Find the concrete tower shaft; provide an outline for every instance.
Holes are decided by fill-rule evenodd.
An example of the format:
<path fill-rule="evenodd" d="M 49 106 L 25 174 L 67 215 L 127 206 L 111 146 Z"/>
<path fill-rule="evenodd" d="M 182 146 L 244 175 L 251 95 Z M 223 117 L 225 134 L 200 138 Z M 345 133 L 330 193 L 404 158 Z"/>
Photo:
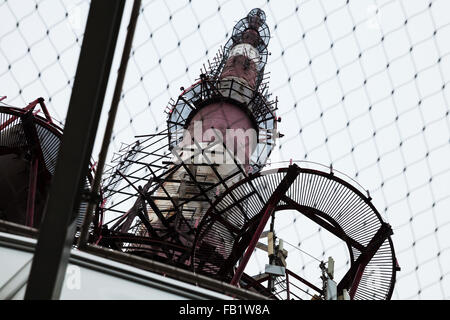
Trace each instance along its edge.
<path fill-rule="evenodd" d="M 252 172 L 260 170 L 264 165 L 275 143 L 276 121 L 276 101 L 269 101 L 270 96 L 267 92 L 267 83 L 263 83 L 265 65 L 267 57 L 267 47 L 270 37 L 264 13 L 261 9 L 253 9 L 246 17 L 237 22 L 231 36 L 224 48 L 214 60 L 209 70 L 204 70 L 198 82 L 187 89 L 181 88 L 182 92 L 176 101 L 170 104 L 168 111 L 168 128 L 169 148 L 173 153 L 172 163 L 168 169 L 169 174 L 163 178 L 151 196 L 155 198 L 154 204 L 145 206 L 149 224 L 141 227 L 139 235 L 152 238 L 176 234 L 172 240 L 166 239 L 190 248 L 194 239 L 192 231 L 198 225 L 215 198 Z M 153 245 L 141 245 L 142 250 L 158 251 Z M 163 258 L 158 254 L 155 258 Z M 184 255 L 180 253 L 179 260 Z"/>
<path fill-rule="evenodd" d="M 259 74 L 258 65 L 261 60 L 262 51 L 266 50 L 267 44 L 262 37 L 264 36 L 259 30 L 265 26 L 265 16 L 262 10 L 258 9 L 254 9 L 249 13 L 247 17 L 238 22 L 235 27 L 232 38 L 233 42 L 229 55 L 219 79 L 235 79 L 245 84 L 253 89 L 256 89 Z"/>
<path fill-rule="evenodd" d="M 240 163 L 244 163 L 248 167 L 251 156 L 255 150 L 257 139 L 258 125 L 245 105 L 246 101 L 242 99 L 248 91 L 253 92 L 257 91 L 263 74 L 265 63 L 261 65 L 262 57 L 267 53 L 268 38 L 268 29 L 265 23 L 265 13 L 259 9 L 253 9 L 247 16 L 239 21 L 234 28 L 232 36 L 226 45 L 230 47 L 228 52 L 223 58 L 223 67 L 218 78 L 219 82 L 219 88 L 229 80 L 241 85 L 235 88 L 239 97 L 233 101 L 212 101 L 194 113 L 187 125 L 190 140 L 193 136 L 199 143 L 211 143 L 215 138 L 210 134 L 205 134 L 213 129 L 217 130 L 222 136 L 227 147 L 237 156 Z M 194 128 L 196 122 L 201 122 L 202 136 L 197 135 Z M 238 134 L 238 130 L 247 134 Z M 238 155 L 238 150 L 245 151 Z"/>

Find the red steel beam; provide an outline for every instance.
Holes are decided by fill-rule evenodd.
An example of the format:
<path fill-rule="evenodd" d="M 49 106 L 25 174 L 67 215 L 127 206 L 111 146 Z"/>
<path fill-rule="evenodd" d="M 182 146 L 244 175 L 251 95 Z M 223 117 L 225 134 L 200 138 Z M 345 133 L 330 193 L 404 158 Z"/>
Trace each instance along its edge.
<path fill-rule="evenodd" d="M 270 216 L 271 216 L 283 195 L 286 193 L 298 175 L 298 166 L 294 164 L 289 167 L 286 175 L 277 187 L 267 202 L 264 207 L 258 215 L 262 217 L 257 228 L 238 267 L 231 281 L 231 285 L 236 285 L 239 281 L 250 258 L 254 250 L 265 227 Z"/>
<path fill-rule="evenodd" d="M 39 158 L 37 155 L 33 155 L 33 157 L 30 166 L 29 187 L 27 201 L 27 206 L 26 225 L 29 227 L 33 227 L 34 225 L 35 203 L 36 193 L 38 174 L 39 162 Z"/>
<path fill-rule="evenodd" d="M 49 123 L 53 124 L 53 120 L 52 119 L 44 102 L 44 100 L 41 96 L 41 98 L 38 98 L 37 101 L 41 107 L 42 110 L 48 122 Z"/>
<path fill-rule="evenodd" d="M 12 117 L 0 125 L 0 131 L 7 127 L 9 125 L 16 120 L 19 116 L 12 116 Z M 30 103 L 25 107 L 21 110 L 30 111 L 28 110 L 33 110 L 37 104 L 38 104 L 40 99 L 42 99 L 43 98 L 39 98 Z"/>
<path fill-rule="evenodd" d="M 345 288 L 349 288 L 353 295 L 352 299 L 353 299 L 366 266 L 370 261 L 381 246 L 388 237 L 393 233 L 390 225 L 386 223 L 383 223 L 380 228 L 373 237 L 365 249 L 344 276 L 341 280 L 338 285 L 338 292 L 342 291 Z"/>
<path fill-rule="evenodd" d="M 358 267 L 356 274 L 351 286 L 349 294 L 351 299 L 353 300 L 355 295 L 364 271 L 366 265 L 360 264 Z"/>
<path fill-rule="evenodd" d="M 301 205 L 292 199 L 286 196 L 281 199 L 288 204 L 285 206 L 281 206 L 278 208 L 283 209 L 287 208 L 296 210 L 328 231 L 334 235 L 352 246 L 360 251 L 366 250 L 362 244 L 350 237 L 340 228 L 336 226 L 336 223 L 330 225 L 330 221 L 325 221 L 322 217 L 321 212 L 317 209 Z"/>

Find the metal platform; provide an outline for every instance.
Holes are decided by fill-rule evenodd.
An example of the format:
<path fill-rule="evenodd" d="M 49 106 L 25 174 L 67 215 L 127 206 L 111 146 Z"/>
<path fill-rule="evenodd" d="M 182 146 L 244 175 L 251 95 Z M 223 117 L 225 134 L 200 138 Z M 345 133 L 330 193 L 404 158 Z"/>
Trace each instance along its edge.
<path fill-rule="evenodd" d="M 48 112 L 43 99 L 39 98 L 23 108 L 16 108 L 0 102 L 0 174 L 2 179 L 0 197 L 0 218 L 32 227 L 38 227 L 42 219 L 43 209 L 51 180 L 55 172 L 55 168 L 63 132 L 59 126 L 54 123 Z M 78 214 L 76 218 L 78 227 L 82 223 L 87 204 L 84 200 L 79 207 Z M 85 188 L 89 189 L 92 178 L 90 171 L 85 182 Z"/>
<path fill-rule="evenodd" d="M 326 172 L 313 169 L 302 168 L 294 164 L 288 167 L 258 172 L 239 182 L 218 198 L 206 214 L 199 226 L 194 246 L 194 261 L 195 271 L 225 281 L 230 281 L 237 273 L 233 267 L 246 255 L 251 255 L 255 246 L 249 249 L 249 244 L 258 240 L 269 216 L 275 213 L 279 215 L 284 210 L 296 210 L 345 242 L 348 248 L 351 261 L 350 269 L 338 284 L 338 290 L 348 289 L 353 299 L 390 299 L 394 287 L 397 268 L 393 244 L 391 239 L 392 229 L 388 224 L 384 223 L 380 215 L 371 202 L 370 198 L 348 182 L 338 177 L 331 171 Z M 246 287 L 253 287 L 250 282 Z"/>

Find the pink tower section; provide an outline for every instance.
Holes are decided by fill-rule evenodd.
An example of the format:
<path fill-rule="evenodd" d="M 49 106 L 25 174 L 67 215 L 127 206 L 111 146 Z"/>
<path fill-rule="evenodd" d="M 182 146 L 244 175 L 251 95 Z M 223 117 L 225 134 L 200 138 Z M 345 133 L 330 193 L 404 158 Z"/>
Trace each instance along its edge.
<path fill-rule="evenodd" d="M 235 103 L 220 101 L 208 105 L 201 108 L 192 118 L 187 127 L 188 131 L 197 141 L 207 143 L 215 140 L 210 134 L 204 134 L 210 129 L 216 129 L 221 133 L 228 148 L 234 151 L 236 157 L 237 148 L 245 148 L 245 159 L 237 159 L 242 163 L 249 164 L 250 157 L 254 150 L 257 140 L 256 136 L 257 128 L 250 118 L 247 112 L 240 106 Z M 259 54 L 257 48 L 262 41 L 258 30 L 264 22 L 259 16 L 252 16 L 248 15 L 248 27 L 241 35 L 239 41 L 235 42 L 233 46 L 230 50 L 230 54 L 219 77 L 220 80 L 233 80 L 246 86 L 253 90 L 257 90 L 257 80 L 258 76 L 257 63 L 259 60 Z M 230 138 L 230 132 L 237 132 L 251 132 L 248 130 L 253 130 L 254 134 L 243 135 L 231 138 L 233 142 L 233 146 L 229 146 Z M 196 121 L 201 121 L 203 135 L 200 137 L 194 135 L 194 127 Z"/>

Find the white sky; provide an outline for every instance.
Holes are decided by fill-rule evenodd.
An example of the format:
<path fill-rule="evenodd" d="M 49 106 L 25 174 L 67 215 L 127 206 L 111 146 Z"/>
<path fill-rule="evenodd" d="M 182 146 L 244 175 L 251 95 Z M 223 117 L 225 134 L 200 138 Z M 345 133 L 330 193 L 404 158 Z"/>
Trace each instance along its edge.
<path fill-rule="evenodd" d="M 305 159 L 329 165 L 349 175 L 370 191 L 375 206 L 394 229 L 393 241 L 401 268 L 393 298 L 410 299 L 450 298 L 450 123 L 449 115 L 450 81 L 450 1 L 394 0 L 389 1 L 347 0 L 267 1 L 212 1 L 160 0 L 144 2 L 134 42 L 134 53 L 130 61 L 110 154 L 120 146 L 120 142 L 132 142 L 134 135 L 150 133 L 163 129 L 165 121 L 164 109 L 170 98 L 176 98 L 182 85 L 187 87 L 198 77 L 201 65 L 214 56 L 219 46 L 225 43 L 235 23 L 256 6 L 265 10 L 272 37 L 269 47 L 271 54 L 265 71 L 271 71 L 271 90 L 279 99 L 280 131 L 285 134 L 273 154 L 272 161 Z M 0 0 L 0 96 L 8 95 L 7 104 L 22 106 L 40 96 L 46 99 L 51 113 L 57 120 L 64 121 L 68 105 L 86 18 L 89 7 L 89 1 L 66 0 L 62 1 Z M 322 259 L 322 250 L 338 257 L 341 249 L 332 238 L 317 232 L 317 227 L 298 217 L 294 224 L 294 212 L 284 216 L 276 227 L 286 240 L 296 245 L 301 241 L 301 248 Z M 115 61 L 115 71 L 120 55 L 132 2 L 128 0 Z M 288 263 L 301 269 L 301 263 L 315 264 L 314 260 L 292 253 Z M 101 138 L 115 77 L 113 73 L 99 131 Z M 264 269 L 265 259 L 262 255 L 251 265 L 255 273 Z M 345 270 L 345 260 L 335 262 L 339 270 Z M 95 159 L 102 139 L 98 137 L 94 155 Z"/>

